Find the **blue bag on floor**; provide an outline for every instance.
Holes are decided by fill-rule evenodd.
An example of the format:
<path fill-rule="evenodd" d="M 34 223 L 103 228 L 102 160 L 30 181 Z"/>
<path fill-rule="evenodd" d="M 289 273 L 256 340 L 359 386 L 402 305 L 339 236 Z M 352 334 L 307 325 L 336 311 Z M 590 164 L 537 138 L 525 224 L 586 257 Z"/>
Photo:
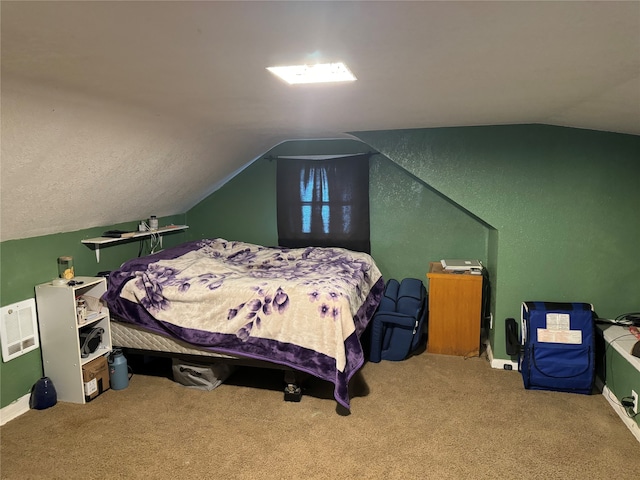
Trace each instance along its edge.
<path fill-rule="evenodd" d="M 519 361 L 519 366 L 526 389 L 551 390 L 585 394 L 591 394 L 595 376 L 595 315 L 591 304 L 581 303 L 523 302 L 522 307 L 521 329 L 522 339 L 522 348 Z"/>

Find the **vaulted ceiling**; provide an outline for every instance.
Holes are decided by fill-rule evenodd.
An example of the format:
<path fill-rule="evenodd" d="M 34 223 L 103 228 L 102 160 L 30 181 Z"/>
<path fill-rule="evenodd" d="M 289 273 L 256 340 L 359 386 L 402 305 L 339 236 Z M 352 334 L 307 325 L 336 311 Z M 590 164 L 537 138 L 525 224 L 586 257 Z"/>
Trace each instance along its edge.
<path fill-rule="evenodd" d="M 1 239 L 6 240 L 112 224 L 159 215 L 183 213 L 272 146 L 288 139 L 346 137 L 346 132 L 429 127 L 541 123 L 640 135 L 640 2 L 245 2 L 129 1 L 111 2 L 17 2 L 1 1 L 2 78 Z M 345 61 L 358 78 L 354 83 L 316 86 L 289 86 L 265 70 L 268 65 Z"/>

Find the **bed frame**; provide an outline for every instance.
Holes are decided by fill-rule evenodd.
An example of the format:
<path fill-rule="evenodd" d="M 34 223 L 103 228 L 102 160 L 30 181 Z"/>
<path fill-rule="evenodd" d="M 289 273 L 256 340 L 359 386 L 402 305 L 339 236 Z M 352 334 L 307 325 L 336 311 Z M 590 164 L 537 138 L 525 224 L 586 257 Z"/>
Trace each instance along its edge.
<path fill-rule="evenodd" d="M 192 345 L 179 339 L 147 331 L 135 325 L 118 321 L 116 316 L 111 321 L 111 327 L 112 343 L 114 348 L 120 348 L 126 353 L 151 356 L 176 358 L 201 364 L 224 363 L 235 366 L 242 366 L 264 368 L 284 371 L 284 400 L 291 402 L 300 402 L 302 395 L 301 383 L 306 374 L 280 364 L 249 358 L 245 358 L 218 353 Z"/>

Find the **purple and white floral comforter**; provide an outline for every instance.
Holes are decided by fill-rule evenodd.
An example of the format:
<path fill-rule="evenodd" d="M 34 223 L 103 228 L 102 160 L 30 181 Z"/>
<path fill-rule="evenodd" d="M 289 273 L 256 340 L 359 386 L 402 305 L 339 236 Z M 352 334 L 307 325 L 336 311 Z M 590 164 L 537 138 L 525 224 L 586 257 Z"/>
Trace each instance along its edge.
<path fill-rule="evenodd" d="M 348 382 L 364 361 L 363 350 L 359 339 L 378 305 L 384 286 L 380 271 L 368 254 L 337 248 L 312 247 L 299 249 L 273 248 L 221 239 L 207 239 L 187 243 L 150 256 L 130 260 L 111 274 L 108 289 L 104 297 L 111 311 L 123 319 L 157 333 L 173 336 L 212 351 L 263 360 L 288 366 L 334 383 L 334 396 L 339 403 L 349 409 Z"/>

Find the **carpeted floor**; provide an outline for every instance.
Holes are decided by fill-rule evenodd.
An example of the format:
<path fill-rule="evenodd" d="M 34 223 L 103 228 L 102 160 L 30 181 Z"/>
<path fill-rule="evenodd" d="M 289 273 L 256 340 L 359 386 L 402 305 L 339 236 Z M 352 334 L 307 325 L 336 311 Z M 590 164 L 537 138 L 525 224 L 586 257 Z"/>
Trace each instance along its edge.
<path fill-rule="evenodd" d="M 240 369 L 223 385 L 210 392 L 188 389 L 162 376 L 136 374 L 126 390 L 108 391 L 87 405 L 61 403 L 42 411 L 32 410 L 1 427 L 1 479 L 138 479 L 340 479 L 496 479 L 511 478 L 534 479 L 640 479 L 640 445 L 601 395 L 584 395 L 524 390 L 519 373 L 491 369 L 486 359 L 452 357 L 425 353 L 405 361 L 366 365 L 352 383 L 352 410 L 348 416 L 337 410 L 330 384 L 311 379 L 300 403 L 283 402 L 282 373 L 255 369 Z"/>

